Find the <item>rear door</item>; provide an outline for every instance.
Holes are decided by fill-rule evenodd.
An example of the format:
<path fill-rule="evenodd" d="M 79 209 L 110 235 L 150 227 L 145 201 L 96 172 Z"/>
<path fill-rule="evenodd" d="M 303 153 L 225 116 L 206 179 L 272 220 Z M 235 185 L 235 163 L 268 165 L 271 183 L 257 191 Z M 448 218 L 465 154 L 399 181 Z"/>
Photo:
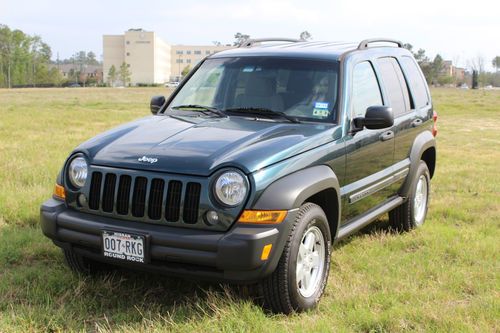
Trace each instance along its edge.
<path fill-rule="evenodd" d="M 399 60 L 404 73 L 404 78 L 406 81 L 403 87 L 409 90 L 410 108 L 407 112 L 400 115 L 395 119 L 396 133 L 395 131 L 396 138 L 395 161 L 398 162 L 409 158 L 410 150 L 415 139 L 418 133 L 425 130 L 425 124 L 430 121 L 432 114 L 432 107 L 426 83 L 417 63 L 409 56 L 402 56 Z"/>
<path fill-rule="evenodd" d="M 408 152 L 411 142 L 408 143 L 407 130 L 417 123 L 412 123 L 414 119 L 414 110 L 404 76 L 400 66 L 396 58 L 392 57 L 382 57 L 376 61 L 384 88 L 384 92 L 387 98 L 388 104 L 393 110 L 395 120 L 394 129 L 396 138 L 395 159 L 395 163 L 402 160 Z"/>

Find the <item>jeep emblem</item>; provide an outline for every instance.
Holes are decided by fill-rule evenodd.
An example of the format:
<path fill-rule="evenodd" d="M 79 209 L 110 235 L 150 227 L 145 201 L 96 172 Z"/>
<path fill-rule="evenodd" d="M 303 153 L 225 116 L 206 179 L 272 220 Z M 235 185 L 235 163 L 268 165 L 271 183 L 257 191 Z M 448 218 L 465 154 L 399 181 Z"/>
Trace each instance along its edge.
<path fill-rule="evenodd" d="M 139 160 L 137 161 L 142 162 L 147 162 L 151 164 L 155 163 L 159 160 L 156 158 L 149 157 L 145 156 L 143 156 L 137 159 Z"/>

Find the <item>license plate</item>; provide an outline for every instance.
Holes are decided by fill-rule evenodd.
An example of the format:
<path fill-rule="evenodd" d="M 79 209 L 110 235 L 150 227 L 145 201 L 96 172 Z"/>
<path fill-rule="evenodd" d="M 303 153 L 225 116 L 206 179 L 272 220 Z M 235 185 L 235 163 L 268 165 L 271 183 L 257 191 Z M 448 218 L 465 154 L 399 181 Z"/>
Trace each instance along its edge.
<path fill-rule="evenodd" d="M 103 231 L 102 238 L 103 236 L 103 255 L 106 257 L 129 261 L 141 263 L 144 263 L 145 254 L 144 244 L 145 244 L 143 236 L 133 235 L 119 232 Z"/>

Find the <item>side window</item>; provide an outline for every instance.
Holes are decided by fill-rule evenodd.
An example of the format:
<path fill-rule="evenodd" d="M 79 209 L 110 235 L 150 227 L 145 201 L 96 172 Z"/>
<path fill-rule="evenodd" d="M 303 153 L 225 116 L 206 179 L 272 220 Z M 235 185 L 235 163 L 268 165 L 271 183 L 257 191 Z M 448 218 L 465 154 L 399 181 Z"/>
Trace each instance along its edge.
<path fill-rule="evenodd" d="M 367 61 L 358 64 L 354 67 L 353 74 L 352 98 L 351 102 L 352 108 L 352 114 L 353 118 L 358 117 L 362 117 L 366 114 L 366 109 L 371 106 L 383 104 L 378 82 L 371 64 Z"/>
<path fill-rule="evenodd" d="M 393 109 L 394 115 L 397 116 L 405 113 L 411 109 L 410 100 L 407 85 L 400 67 L 396 59 L 392 57 L 385 57 L 377 59 L 381 74 L 382 80 L 388 94 L 390 104 Z"/>
<path fill-rule="evenodd" d="M 412 58 L 404 55 L 401 59 L 401 62 L 407 76 L 408 82 L 412 90 L 415 106 L 418 109 L 423 107 L 429 103 L 429 101 L 426 89 L 426 83 L 423 78 L 419 68 L 418 69 L 416 62 Z"/>

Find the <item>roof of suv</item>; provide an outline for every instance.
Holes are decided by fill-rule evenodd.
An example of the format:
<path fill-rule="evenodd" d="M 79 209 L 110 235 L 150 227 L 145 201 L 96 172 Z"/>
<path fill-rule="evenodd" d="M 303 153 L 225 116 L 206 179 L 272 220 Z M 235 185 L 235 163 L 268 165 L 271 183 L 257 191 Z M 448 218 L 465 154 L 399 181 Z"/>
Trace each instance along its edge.
<path fill-rule="evenodd" d="M 342 55 L 348 52 L 358 50 L 364 50 L 376 48 L 381 49 L 375 45 L 372 47 L 361 47 L 362 43 L 382 42 L 401 43 L 396 41 L 378 40 L 367 40 L 360 43 L 348 42 L 337 42 L 317 41 L 311 42 L 307 41 L 289 42 L 283 42 L 261 43 L 257 40 L 257 44 L 252 44 L 248 47 L 244 46 L 222 51 L 210 56 L 210 58 L 236 57 L 245 56 L 271 56 L 294 57 L 328 60 L 339 60 Z M 392 49 L 401 49 L 401 47 L 389 47 Z M 388 46 L 384 45 L 385 49 Z"/>

